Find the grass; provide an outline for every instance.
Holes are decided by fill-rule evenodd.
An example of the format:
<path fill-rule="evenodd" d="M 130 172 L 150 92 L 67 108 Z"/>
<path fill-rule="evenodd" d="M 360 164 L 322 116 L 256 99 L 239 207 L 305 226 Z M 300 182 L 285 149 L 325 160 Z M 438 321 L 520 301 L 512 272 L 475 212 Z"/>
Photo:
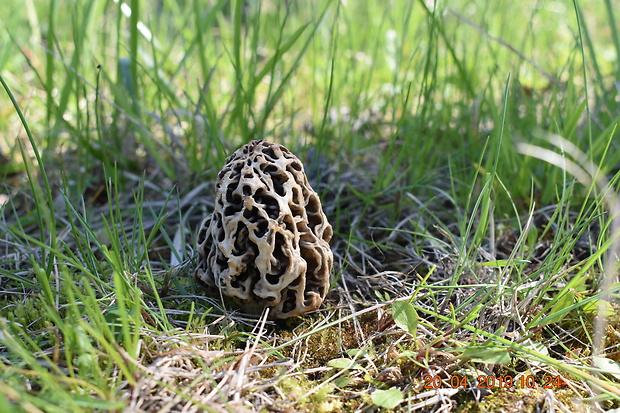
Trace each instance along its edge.
<path fill-rule="evenodd" d="M 546 1 L 367 2 L 318 0 L 303 2 L 263 1 L 124 2 L 51 0 L 47 2 L 8 1 L 0 32 L 0 74 L 3 88 L 0 120 L 0 411 L 317 411 L 572 411 L 597 411 L 620 408 L 620 285 L 618 281 L 618 87 L 620 45 L 612 2 Z M 336 259 L 331 292 L 319 312 L 279 322 L 240 313 L 216 291 L 205 291 L 193 282 L 196 230 L 213 205 L 213 181 L 226 156 L 248 140 L 264 138 L 284 144 L 302 159 L 336 234 L 331 244 Z"/>

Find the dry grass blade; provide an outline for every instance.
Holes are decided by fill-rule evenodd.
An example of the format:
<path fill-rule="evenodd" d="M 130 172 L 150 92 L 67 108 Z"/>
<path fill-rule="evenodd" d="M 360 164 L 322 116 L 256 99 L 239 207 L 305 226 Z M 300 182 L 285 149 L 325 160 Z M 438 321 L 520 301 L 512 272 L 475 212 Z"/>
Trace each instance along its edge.
<path fill-rule="evenodd" d="M 594 332 L 593 351 L 594 355 L 605 354 L 604 344 L 608 323 L 608 315 L 607 306 L 612 300 L 611 289 L 614 283 L 618 283 L 617 268 L 620 257 L 620 197 L 611 188 L 608 181 L 592 161 L 578 148 L 572 143 L 557 135 L 551 135 L 548 140 L 561 150 L 560 154 L 549 150 L 525 143 L 518 144 L 517 149 L 524 154 L 536 157 L 565 170 L 577 179 L 585 188 L 597 188 L 603 196 L 611 222 L 609 233 L 609 242 L 605 264 L 605 273 L 600 286 L 600 300 Z M 564 156 L 565 151 L 577 161 L 575 163 Z"/>

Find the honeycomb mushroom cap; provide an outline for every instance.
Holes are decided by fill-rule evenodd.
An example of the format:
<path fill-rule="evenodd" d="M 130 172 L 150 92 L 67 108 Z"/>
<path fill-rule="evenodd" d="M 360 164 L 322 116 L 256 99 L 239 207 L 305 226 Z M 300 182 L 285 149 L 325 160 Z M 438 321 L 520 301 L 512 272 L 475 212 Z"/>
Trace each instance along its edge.
<path fill-rule="evenodd" d="M 301 161 L 282 145 L 256 140 L 243 146 L 227 159 L 216 180 L 216 201 L 213 213 L 203 221 L 197 236 L 197 248 L 200 260 L 196 275 L 199 280 L 209 285 L 218 287 L 226 295 L 234 298 L 247 311 L 258 311 L 265 307 L 271 307 L 270 315 L 279 318 L 293 317 L 318 308 L 328 291 L 333 258 L 329 244 L 333 231 L 323 212 L 319 198 L 309 184 Z"/>

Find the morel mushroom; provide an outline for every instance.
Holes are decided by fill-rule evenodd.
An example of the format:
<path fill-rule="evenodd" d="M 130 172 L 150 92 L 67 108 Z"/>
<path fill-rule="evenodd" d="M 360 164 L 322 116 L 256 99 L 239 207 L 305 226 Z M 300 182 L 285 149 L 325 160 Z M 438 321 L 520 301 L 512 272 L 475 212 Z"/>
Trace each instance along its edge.
<path fill-rule="evenodd" d="M 333 257 L 329 244 L 333 230 L 324 215 L 318 195 L 309 184 L 301 161 L 282 145 L 256 140 L 243 146 L 227 159 L 216 180 L 216 201 L 213 213 L 203 221 L 197 236 L 197 247 L 200 262 L 195 276 L 202 282 L 220 288 L 224 295 L 232 297 L 247 311 L 258 311 L 265 307 L 271 307 L 270 315 L 279 318 L 293 317 L 318 308 L 327 294 Z"/>

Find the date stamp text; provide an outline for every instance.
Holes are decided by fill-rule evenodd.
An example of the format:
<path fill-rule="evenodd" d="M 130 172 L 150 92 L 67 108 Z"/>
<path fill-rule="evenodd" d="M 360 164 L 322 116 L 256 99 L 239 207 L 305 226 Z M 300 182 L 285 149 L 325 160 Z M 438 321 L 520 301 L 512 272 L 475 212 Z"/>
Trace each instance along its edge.
<path fill-rule="evenodd" d="M 430 389 L 445 388 L 471 387 L 488 389 L 499 388 L 511 389 L 512 388 L 531 388 L 542 387 L 548 389 L 558 389 L 568 385 L 561 375 L 547 375 L 538 378 L 532 375 L 520 375 L 516 376 L 508 375 L 479 375 L 475 379 L 467 376 L 452 375 L 448 378 L 444 378 L 438 375 L 427 375 L 423 376 L 424 388 Z"/>

